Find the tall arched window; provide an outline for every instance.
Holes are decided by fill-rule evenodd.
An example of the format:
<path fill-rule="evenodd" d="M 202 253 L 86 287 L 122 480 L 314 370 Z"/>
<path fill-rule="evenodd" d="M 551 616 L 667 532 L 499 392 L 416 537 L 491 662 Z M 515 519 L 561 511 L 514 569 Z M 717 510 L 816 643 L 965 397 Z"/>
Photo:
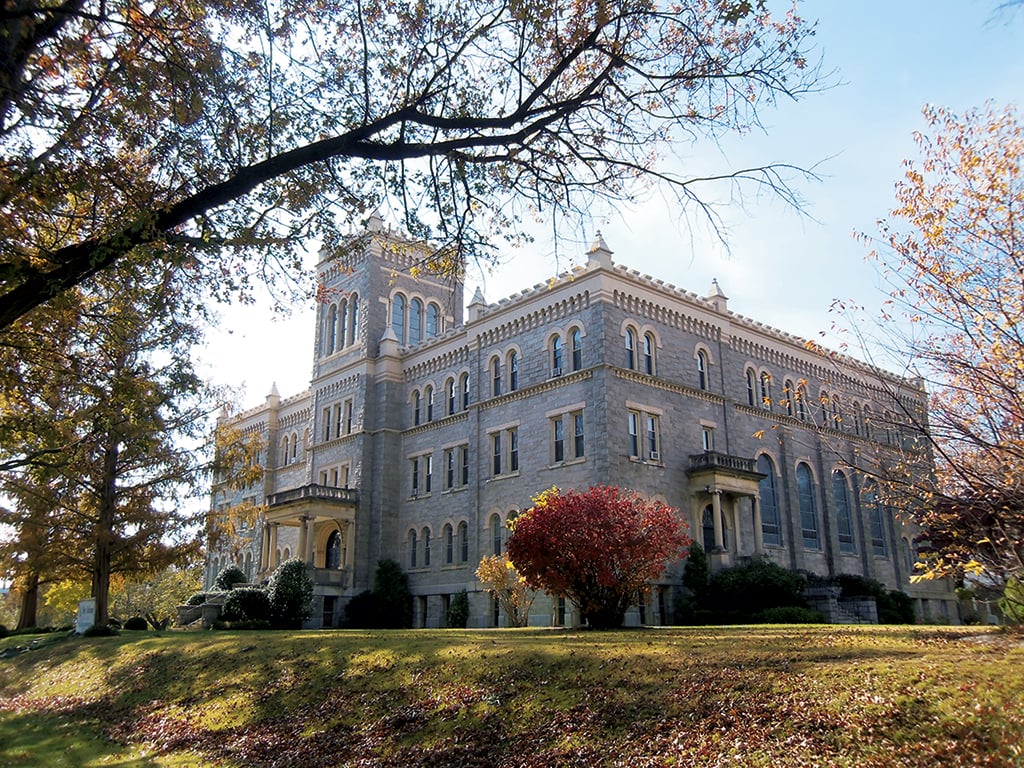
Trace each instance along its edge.
<path fill-rule="evenodd" d="M 423 557 L 422 562 L 423 567 L 429 567 L 431 563 L 431 533 L 429 528 L 424 527 L 421 532 L 422 548 Z"/>
<path fill-rule="evenodd" d="M 767 545 L 782 546 L 781 524 L 777 490 L 777 484 L 775 467 L 770 457 L 765 454 L 760 454 L 757 460 L 757 470 L 766 476 L 759 482 L 759 501 L 761 512 L 763 542 Z"/>
<path fill-rule="evenodd" d="M 747 368 L 745 373 L 747 393 L 748 405 L 752 406 L 756 405 L 755 371 L 751 368 Z"/>
<path fill-rule="evenodd" d="M 696 358 L 699 390 L 709 390 L 709 375 L 708 358 L 707 353 L 703 350 L 698 350 Z"/>
<path fill-rule="evenodd" d="M 415 530 L 410 530 L 408 536 L 408 544 L 409 566 L 411 568 L 417 568 L 418 552 L 418 538 Z"/>
<path fill-rule="evenodd" d="M 325 325 L 324 354 L 329 356 L 335 349 L 337 325 L 337 319 L 338 315 L 336 306 L 332 304 L 328 310 Z"/>
<path fill-rule="evenodd" d="M 458 526 L 458 535 L 459 562 L 466 563 L 469 559 L 469 549 L 468 526 L 467 522 L 460 522 Z"/>
<path fill-rule="evenodd" d="M 872 425 L 872 412 L 870 406 L 865 405 L 863 411 L 863 430 L 865 438 L 871 439 L 872 435 L 871 431 Z"/>
<path fill-rule="evenodd" d="M 582 369 L 582 334 L 580 328 L 573 328 L 570 335 L 571 345 L 571 365 L 574 372 Z"/>
<path fill-rule="evenodd" d="M 500 360 L 496 357 L 492 359 L 491 366 L 492 390 L 492 397 L 497 397 L 501 395 L 501 371 Z"/>
<path fill-rule="evenodd" d="M 431 423 L 434 419 L 434 391 L 432 385 L 427 385 L 424 391 L 424 395 L 426 416 L 426 421 Z"/>
<path fill-rule="evenodd" d="M 440 334 L 440 311 L 437 304 L 432 302 L 427 305 L 426 318 L 426 335 L 429 337 L 434 337 Z"/>
<path fill-rule="evenodd" d="M 342 549 L 340 532 L 336 530 L 329 535 L 326 546 L 325 559 L 325 567 L 329 569 L 338 569 L 343 565 L 341 554 Z"/>
<path fill-rule="evenodd" d="M 870 528 L 872 553 L 878 557 L 887 557 L 887 550 L 885 536 L 885 527 L 883 513 L 883 505 L 878 501 L 876 489 L 873 482 L 869 480 L 865 483 L 863 494 L 864 505 L 868 513 Z"/>
<path fill-rule="evenodd" d="M 502 538 L 502 531 L 503 525 L 499 514 L 493 514 L 490 519 L 490 530 L 492 554 L 499 556 L 502 554 L 503 543 Z"/>
<path fill-rule="evenodd" d="M 802 421 L 807 421 L 807 415 L 806 398 L 807 400 L 806 390 L 803 384 L 797 385 L 796 394 L 796 405 L 797 417 Z"/>
<path fill-rule="evenodd" d="M 453 564 L 454 560 L 454 538 L 452 526 L 449 524 L 445 524 L 443 530 L 444 564 L 449 565 Z"/>
<path fill-rule="evenodd" d="M 280 465 L 283 466 L 288 463 L 289 459 L 289 438 L 286 434 L 282 442 L 282 449 Z"/>
<path fill-rule="evenodd" d="M 830 398 L 827 392 L 823 390 L 819 395 L 820 417 L 820 426 L 825 427 L 829 426 L 829 411 L 828 409 Z"/>
<path fill-rule="evenodd" d="M 840 398 L 834 395 L 831 399 L 831 419 L 833 428 L 840 431 L 843 427 L 843 416 Z"/>
<path fill-rule="evenodd" d="M 337 340 L 337 349 L 343 348 L 348 342 L 347 332 L 348 310 L 348 299 L 344 299 L 339 303 Z"/>
<path fill-rule="evenodd" d="M 421 299 L 415 298 L 410 302 L 409 327 L 409 341 L 410 345 L 414 345 L 418 343 L 422 340 L 423 314 L 423 305 Z"/>
<path fill-rule="evenodd" d="M 654 339 L 652 333 L 646 333 L 643 338 L 643 372 L 649 375 L 654 375 L 655 368 L 654 363 Z"/>
<path fill-rule="evenodd" d="M 626 367 L 631 370 L 636 369 L 636 335 L 632 329 L 627 329 L 625 337 Z"/>
<path fill-rule="evenodd" d="M 706 552 L 711 552 L 715 550 L 716 546 L 714 535 L 713 508 L 711 505 L 707 505 L 704 510 L 702 516 L 702 534 L 703 546 Z"/>
<path fill-rule="evenodd" d="M 563 346 L 561 337 L 556 335 L 551 338 L 551 355 L 552 375 L 561 375 L 563 363 Z"/>
<path fill-rule="evenodd" d="M 393 332 L 399 343 L 404 345 L 406 341 L 405 327 L 406 305 L 406 300 L 404 295 L 400 293 L 396 293 L 393 298 L 392 303 L 392 315 L 391 322 Z"/>
<path fill-rule="evenodd" d="M 414 425 L 419 425 L 421 422 L 421 417 L 422 397 L 420 391 L 416 390 L 413 396 L 413 419 Z"/>
<path fill-rule="evenodd" d="M 460 386 L 462 405 L 462 409 L 465 410 L 469 408 L 470 398 L 469 377 L 468 373 L 463 373 L 460 378 Z"/>
<path fill-rule="evenodd" d="M 809 467 L 801 462 L 796 469 L 799 506 L 801 517 L 802 536 L 804 549 L 820 549 L 819 529 L 815 497 L 813 475 Z"/>
<path fill-rule="evenodd" d="M 297 459 L 298 436 L 297 433 L 293 432 L 291 438 L 291 458 L 293 461 Z"/>
<path fill-rule="evenodd" d="M 453 415 L 457 409 L 457 395 L 456 382 L 454 378 L 449 378 L 446 382 L 446 390 L 447 412 L 448 415 Z"/>
<path fill-rule="evenodd" d="M 760 374 L 760 403 L 761 407 L 767 410 L 772 410 L 772 405 L 771 380 L 771 375 L 765 371 Z"/>
<path fill-rule="evenodd" d="M 850 554 L 855 553 L 856 547 L 847 478 L 842 471 L 836 470 L 833 474 L 833 494 L 835 501 L 839 546 L 840 552 Z"/>
<path fill-rule="evenodd" d="M 355 343 L 356 336 L 358 329 L 358 314 L 359 298 L 357 293 L 353 293 L 350 298 L 350 319 L 348 333 L 347 343 L 351 344 Z"/>
<path fill-rule="evenodd" d="M 509 391 L 516 391 L 519 386 L 519 381 L 518 354 L 516 350 L 511 350 L 508 355 L 507 365 L 509 381 Z"/>
<path fill-rule="evenodd" d="M 788 416 L 793 416 L 795 412 L 794 407 L 794 402 L 796 398 L 796 392 L 791 378 L 784 381 L 784 393 L 783 391 L 786 407 L 786 412 Z"/>

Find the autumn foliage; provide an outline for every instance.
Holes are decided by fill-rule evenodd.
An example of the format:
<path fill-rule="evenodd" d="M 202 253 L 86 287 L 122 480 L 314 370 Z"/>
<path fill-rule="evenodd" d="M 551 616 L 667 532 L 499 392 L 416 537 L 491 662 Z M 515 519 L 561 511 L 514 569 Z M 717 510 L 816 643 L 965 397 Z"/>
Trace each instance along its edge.
<path fill-rule="evenodd" d="M 596 486 L 584 491 L 560 491 L 555 487 L 534 497 L 534 506 L 514 521 L 508 544 L 509 558 L 531 587 L 567 597 L 577 605 L 583 617 L 594 628 L 621 627 L 627 609 L 652 580 L 659 578 L 669 562 L 684 558 L 690 541 L 684 524 L 677 516 L 675 510 L 660 502 L 641 499 L 635 492 L 607 486 Z"/>
<path fill-rule="evenodd" d="M 518 573 L 506 554 L 501 556 L 493 555 L 482 558 L 475 575 L 485 588 L 500 605 L 511 625 L 517 627 L 528 627 L 530 608 L 534 602 L 535 592 L 529 588 L 524 577 Z"/>

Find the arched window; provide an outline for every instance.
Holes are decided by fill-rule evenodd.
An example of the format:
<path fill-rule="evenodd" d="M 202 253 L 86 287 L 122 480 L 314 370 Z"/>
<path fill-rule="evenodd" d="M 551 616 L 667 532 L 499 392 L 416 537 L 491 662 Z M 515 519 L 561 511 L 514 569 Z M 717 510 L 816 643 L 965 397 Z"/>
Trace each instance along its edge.
<path fill-rule="evenodd" d="M 358 325 L 358 312 L 359 298 L 357 293 L 353 293 L 350 298 L 350 310 L 351 314 L 348 331 L 348 336 L 347 343 L 351 344 L 355 343 L 356 336 Z"/>
<path fill-rule="evenodd" d="M 843 416 L 842 412 L 841 401 L 838 396 L 833 396 L 831 399 L 831 419 L 833 428 L 840 431 L 843 427 Z"/>
<path fill-rule="evenodd" d="M 414 345 L 418 343 L 422 340 L 423 314 L 423 305 L 421 299 L 415 298 L 410 302 L 409 329 L 409 341 L 410 345 Z"/>
<path fill-rule="evenodd" d="M 760 383 L 761 407 L 767 410 L 771 410 L 772 406 L 771 379 L 771 375 L 765 371 L 760 374 Z"/>
<path fill-rule="evenodd" d="M 699 390 L 709 390 L 709 370 L 707 353 L 703 350 L 698 350 L 696 358 Z"/>
<path fill-rule="evenodd" d="M 392 314 L 391 323 L 393 332 L 399 343 L 404 345 L 406 340 L 405 330 L 406 300 L 404 295 L 400 293 L 396 293 L 393 298 L 392 303 Z"/>
<path fill-rule="evenodd" d="M 625 338 L 626 363 L 626 367 L 631 370 L 636 369 L 636 335 L 632 329 L 627 328 Z"/>
<path fill-rule="evenodd" d="M 887 552 L 885 537 L 885 527 L 883 513 L 883 506 L 878 500 L 873 481 L 869 480 L 865 484 L 863 493 L 864 505 L 867 509 L 870 525 L 872 553 L 878 557 L 887 557 Z"/>
<path fill-rule="evenodd" d="M 519 385 L 518 354 L 516 350 L 509 351 L 507 363 L 509 382 L 509 391 L 516 391 Z"/>
<path fill-rule="evenodd" d="M 451 415 L 455 413 L 457 409 L 457 396 L 456 383 L 453 378 L 449 378 L 446 382 L 447 415 Z"/>
<path fill-rule="evenodd" d="M 462 409 L 465 410 L 469 408 L 470 398 L 469 377 L 468 373 L 463 373 L 460 378 L 460 385 L 462 405 Z"/>
<path fill-rule="evenodd" d="M 498 556 L 502 554 L 503 543 L 502 530 L 503 526 L 499 514 L 493 514 L 490 519 L 490 532 L 492 548 L 492 554 Z"/>
<path fill-rule="evenodd" d="M 332 304 L 328 309 L 325 327 L 325 331 L 324 354 L 329 355 L 335 351 L 338 313 L 336 306 Z"/>
<path fill-rule="evenodd" d="M 501 393 L 501 371 L 500 360 L 496 357 L 492 359 L 491 366 L 492 390 L 492 397 L 498 397 Z"/>
<path fill-rule="evenodd" d="M 571 343 L 571 363 L 573 371 L 581 370 L 582 366 L 582 334 L 580 328 L 573 328 L 570 335 Z"/>
<path fill-rule="evenodd" d="M 287 464 L 289 460 L 290 456 L 289 451 L 289 438 L 286 434 L 282 442 L 281 467 Z"/>
<path fill-rule="evenodd" d="M 286 547 L 284 550 L 283 557 L 283 561 L 287 561 L 287 560 L 291 559 L 291 555 L 290 548 Z"/>
<path fill-rule="evenodd" d="M 802 421 L 807 421 L 806 394 L 806 390 L 803 384 L 797 386 L 795 398 L 796 400 L 796 405 L 797 417 Z"/>
<path fill-rule="evenodd" d="M 863 430 L 865 438 L 871 439 L 872 435 L 871 433 L 872 421 L 872 412 L 870 406 L 865 405 L 863 411 Z"/>
<path fill-rule="evenodd" d="M 444 564 L 449 565 L 453 564 L 454 560 L 454 538 L 452 526 L 449 524 L 445 524 L 443 528 L 444 563 Z"/>
<path fill-rule="evenodd" d="M 291 458 L 293 461 L 297 459 L 298 435 L 293 432 L 291 438 Z"/>
<path fill-rule="evenodd" d="M 795 412 L 794 405 L 796 394 L 792 380 L 786 379 L 784 382 L 784 389 L 783 394 L 785 401 L 787 416 L 793 416 Z"/>
<path fill-rule="evenodd" d="M 820 416 L 820 427 L 827 427 L 829 424 L 829 414 L 828 407 L 830 400 L 828 393 L 824 390 L 819 394 Z"/>
<path fill-rule="evenodd" d="M 820 543 L 814 484 L 812 472 L 806 464 L 800 463 L 796 469 L 799 506 L 801 517 L 802 536 L 804 549 L 820 549 Z"/>
<path fill-rule="evenodd" d="M 654 359 L 654 339 L 652 333 L 646 333 L 643 338 L 643 372 L 649 375 L 654 375 L 655 370 Z"/>
<path fill-rule="evenodd" d="M 424 395 L 426 415 L 426 422 L 432 422 L 434 418 L 434 391 L 432 385 L 427 385 L 424 391 Z"/>
<path fill-rule="evenodd" d="M 434 337 L 440 334 L 440 311 L 437 304 L 432 302 L 427 305 L 426 322 L 426 333 L 428 337 Z"/>
<path fill-rule="evenodd" d="M 423 567 L 429 567 L 431 563 L 431 534 L 429 528 L 424 527 L 421 532 L 422 550 L 423 554 L 422 563 Z"/>
<path fill-rule="evenodd" d="M 765 454 L 759 454 L 757 461 L 758 472 L 766 475 L 759 483 L 759 502 L 761 511 L 762 531 L 763 542 L 767 545 L 782 546 L 781 524 L 777 490 L 777 483 L 775 467 L 770 457 Z"/>
<path fill-rule="evenodd" d="M 563 346 L 561 337 L 556 335 L 551 338 L 551 354 L 552 376 L 561 376 L 563 363 Z"/>
<path fill-rule="evenodd" d="M 336 530 L 331 532 L 327 540 L 325 556 L 325 568 L 332 569 L 338 569 L 343 565 L 342 560 L 342 545 L 340 532 Z"/>
<path fill-rule="evenodd" d="M 752 368 L 747 368 L 745 373 L 747 393 L 748 405 L 752 406 L 756 405 L 755 373 Z"/>
<path fill-rule="evenodd" d="M 459 562 L 466 563 L 469 559 L 469 549 L 468 526 L 467 522 L 460 522 L 458 526 L 458 532 Z"/>
<path fill-rule="evenodd" d="M 862 407 L 860 403 L 854 402 L 852 407 L 853 431 L 855 435 L 860 436 L 862 432 Z"/>
<path fill-rule="evenodd" d="M 337 342 L 336 349 L 341 349 L 349 342 L 347 334 L 348 306 L 348 300 L 344 299 L 339 303 L 338 319 Z"/>
<path fill-rule="evenodd" d="M 833 494 L 835 501 L 839 546 L 840 552 L 850 554 L 855 553 L 856 547 L 847 478 L 842 471 L 836 470 L 833 474 Z"/>
<path fill-rule="evenodd" d="M 413 396 L 413 419 L 414 425 L 419 425 L 421 422 L 421 415 L 422 397 L 420 391 L 416 390 Z"/>
<path fill-rule="evenodd" d="M 418 552 L 418 538 L 415 530 L 410 530 L 408 535 L 409 537 L 408 542 L 409 564 L 410 568 L 417 568 Z"/>
<path fill-rule="evenodd" d="M 711 552 L 715 550 L 716 546 L 714 534 L 713 509 L 712 505 L 707 505 L 704 510 L 702 516 L 702 532 L 703 546 L 706 552 Z"/>

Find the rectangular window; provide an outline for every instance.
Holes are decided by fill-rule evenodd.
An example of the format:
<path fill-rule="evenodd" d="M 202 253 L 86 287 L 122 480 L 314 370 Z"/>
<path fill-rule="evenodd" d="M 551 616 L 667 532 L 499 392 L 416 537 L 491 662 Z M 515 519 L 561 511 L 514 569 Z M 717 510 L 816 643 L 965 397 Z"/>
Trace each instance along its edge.
<path fill-rule="evenodd" d="M 325 470 L 320 472 L 320 486 L 328 486 L 328 472 Z"/>
<path fill-rule="evenodd" d="M 584 457 L 584 424 L 582 411 L 574 414 L 573 413 L 574 431 L 574 457 L 579 458 Z"/>
<path fill-rule="evenodd" d="M 350 473 L 350 469 L 347 464 L 342 466 L 341 475 L 341 487 L 348 488 L 349 486 Z"/>
<path fill-rule="evenodd" d="M 353 430 L 353 401 L 350 399 L 345 401 L 344 408 L 344 434 L 351 434 Z"/>
<path fill-rule="evenodd" d="M 658 416 L 648 414 L 645 419 L 646 423 L 646 437 L 648 456 L 652 458 L 657 456 L 660 457 L 659 448 Z"/>
<path fill-rule="evenodd" d="M 323 410 L 323 439 L 325 442 L 330 440 L 330 432 L 331 428 L 330 411 L 329 407 Z"/>
<path fill-rule="evenodd" d="M 561 416 L 554 418 L 553 429 L 554 453 L 554 459 L 555 463 L 564 461 L 564 425 L 563 418 Z"/>
<path fill-rule="evenodd" d="M 501 467 L 502 463 L 501 458 L 502 453 L 501 444 L 502 437 L 500 433 L 496 433 L 492 435 L 492 453 L 493 457 L 492 472 L 492 476 L 499 476 L 501 473 Z"/>
<path fill-rule="evenodd" d="M 628 415 L 628 421 L 630 445 L 630 456 L 639 458 L 640 454 L 639 437 L 639 414 L 631 411 Z"/>
<path fill-rule="evenodd" d="M 331 472 L 331 485 L 334 487 L 339 487 L 339 481 L 340 477 L 338 468 L 334 468 Z"/>
<path fill-rule="evenodd" d="M 705 452 L 710 452 L 714 450 L 714 430 L 710 427 L 702 427 L 702 447 Z"/>
<path fill-rule="evenodd" d="M 343 418 L 342 416 L 343 412 L 340 405 L 335 405 L 333 408 L 334 413 L 335 431 L 335 437 L 341 437 L 343 433 Z"/>
<path fill-rule="evenodd" d="M 509 449 L 509 472 L 517 472 L 519 468 L 518 443 L 518 432 L 517 428 L 508 429 Z"/>
<path fill-rule="evenodd" d="M 419 457 L 412 459 L 411 464 L 412 472 L 411 495 L 415 497 L 419 495 Z"/>
<path fill-rule="evenodd" d="M 460 447 L 461 463 L 461 483 L 463 486 L 468 485 L 469 479 L 469 450 L 468 445 Z"/>
<path fill-rule="evenodd" d="M 455 484 L 455 449 L 447 449 L 444 456 L 445 466 L 445 487 L 449 489 L 453 488 Z"/>
<path fill-rule="evenodd" d="M 430 493 L 432 489 L 432 454 L 429 454 L 422 457 L 423 461 L 424 487 L 425 493 Z"/>

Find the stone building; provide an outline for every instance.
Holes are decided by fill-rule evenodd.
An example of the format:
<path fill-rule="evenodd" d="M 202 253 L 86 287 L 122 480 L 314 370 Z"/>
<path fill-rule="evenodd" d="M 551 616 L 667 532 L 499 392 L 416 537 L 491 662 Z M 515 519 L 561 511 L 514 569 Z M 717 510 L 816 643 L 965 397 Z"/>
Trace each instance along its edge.
<path fill-rule="evenodd" d="M 922 413 L 927 400 L 919 382 L 894 377 L 850 358 L 818 353 L 800 339 L 735 313 L 717 283 L 702 297 L 616 264 L 600 234 L 577 270 L 489 305 L 478 292 L 465 309 L 462 287 L 416 269 L 425 254 L 374 218 L 340 255 L 323 255 L 317 269 L 321 287 L 310 389 L 283 399 L 273 390 L 263 404 L 230 418 L 233 427 L 258 434 L 265 445 L 263 486 L 233 493 L 214 487 L 214 511 L 245 500 L 264 506 L 261 518 L 230 551 L 211 551 L 207 565 L 208 584 L 225 564 L 237 561 L 256 582 L 288 556 L 302 557 L 314 567 L 316 626 L 336 626 L 347 598 L 370 587 L 378 559 L 394 558 L 409 574 L 417 626 L 443 626 L 451 596 L 466 588 L 471 597 L 470 626 L 493 626 L 504 621 L 473 576 L 480 557 L 503 550 L 507 520 L 528 507 L 532 496 L 543 489 L 610 484 L 630 488 L 679 508 L 716 570 L 762 555 L 785 567 L 823 574 L 858 573 L 910 593 L 923 620 L 955 621 L 955 598 L 944 584 L 911 585 L 912 538 L 855 467 L 882 460 L 903 441 L 892 403 Z M 675 567 L 630 620 L 667 624 L 680 573 Z M 572 608 L 538 599 L 531 619 L 534 624 L 573 622 Z"/>

